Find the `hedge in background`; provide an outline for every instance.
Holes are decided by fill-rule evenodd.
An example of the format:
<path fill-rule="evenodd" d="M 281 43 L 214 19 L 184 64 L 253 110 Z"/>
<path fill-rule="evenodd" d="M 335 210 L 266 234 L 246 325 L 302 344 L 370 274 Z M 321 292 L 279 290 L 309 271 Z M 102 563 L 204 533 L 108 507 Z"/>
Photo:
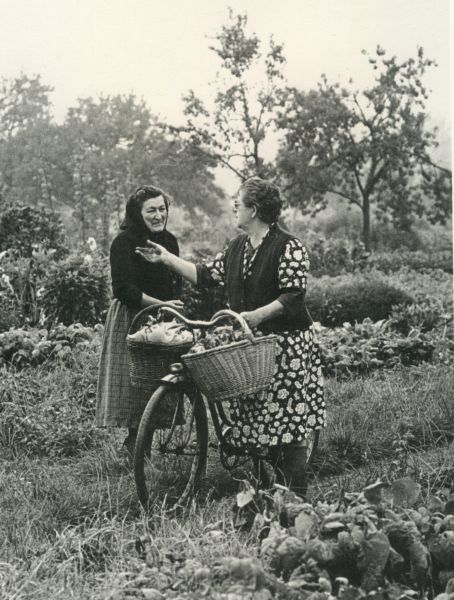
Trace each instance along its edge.
<path fill-rule="evenodd" d="M 369 277 L 357 275 L 353 276 L 346 275 L 334 278 L 324 277 L 317 279 L 310 279 L 307 296 L 307 305 L 313 319 L 320 322 L 325 326 L 333 327 L 341 325 L 345 322 L 353 323 L 362 321 L 366 318 L 376 321 L 388 318 L 391 314 L 394 306 L 409 304 L 413 302 L 413 298 L 401 289 L 389 284 L 386 280 L 375 277 Z"/>
<path fill-rule="evenodd" d="M 392 273 L 406 268 L 416 271 L 424 272 L 439 269 L 447 273 L 452 273 L 453 267 L 453 260 L 452 251 L 448 250 L 442 250 L 426 252 L 421 250 L 416 251 L 404 250 L 390 252 L 379 252 L 371 254 L 363 264 L 363 268 L 369 269 L 374 268 L 386 273 Z"/>

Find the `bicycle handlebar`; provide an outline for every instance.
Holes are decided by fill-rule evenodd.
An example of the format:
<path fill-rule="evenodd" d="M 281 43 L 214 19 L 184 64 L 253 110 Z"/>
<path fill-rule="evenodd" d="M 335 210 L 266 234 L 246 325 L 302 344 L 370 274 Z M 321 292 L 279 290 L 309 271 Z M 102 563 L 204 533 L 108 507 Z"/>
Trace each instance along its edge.
<path fill-rule="evenodd" d="M 214 314 L 210 321 L 194 320 L 187 319 L 170 304 L 164 302 L 147 307 L 138 313 L 133 320 L 130 327 L 131 332 L 136 321 L 143 313 L 148 312 L 154 309 L 160 310 L 166 313 L 173 315 L 191 327 L 206 328 L 214 325 L 225 318 L 233 318 L 238 321 L 245 335 L 245 337 L 251 341 L 255 340 L 254 336 L 249 326 L 243 317 L 239 314 L 229 309 L 224 309 L 219 311 Z"/>

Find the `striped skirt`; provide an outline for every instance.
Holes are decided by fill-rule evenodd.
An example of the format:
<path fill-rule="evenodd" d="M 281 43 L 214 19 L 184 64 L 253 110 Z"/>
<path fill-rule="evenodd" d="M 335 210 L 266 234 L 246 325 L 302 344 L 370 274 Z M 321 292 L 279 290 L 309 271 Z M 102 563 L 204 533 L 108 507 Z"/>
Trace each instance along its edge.
<path fill-rule="evenodd" d="M 127 307 L 119 301 L 114 299 L 108 312 L 105 326 L 103 342 L 100 358 L 97 391 L 96 424 L 100 427 L 123 427 L 136 428 L 151 394 L 151 390 L 133 387 L 130 380 L 126 339 L 132 320 L 139 310 L 134 310 Z"/>

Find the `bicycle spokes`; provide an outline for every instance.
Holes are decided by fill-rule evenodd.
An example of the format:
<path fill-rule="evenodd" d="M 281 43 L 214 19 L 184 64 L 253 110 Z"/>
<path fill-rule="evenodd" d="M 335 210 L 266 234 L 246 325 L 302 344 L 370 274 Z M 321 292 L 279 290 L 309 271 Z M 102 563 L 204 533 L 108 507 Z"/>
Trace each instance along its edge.
<path fill-rule="evenodd" d="M 148 506 L 150 502 L 166 500 L 168 506 L 188 498 L 205 465 L 207 445 L 206 413 L 202 400 L 195 395 L 191 398 L 180 390 L 177 394 L 171 387 L 161 386 L 153 396 L 144 416 L 148 424 L 141 429 L 146 433 L 140 437 L 140 427 L 138 437 L 142 442 L 136 446 L 135 466 L 136 482 L 142 504 Z M 143 441 L 146 435 L 147 441 Z"/>

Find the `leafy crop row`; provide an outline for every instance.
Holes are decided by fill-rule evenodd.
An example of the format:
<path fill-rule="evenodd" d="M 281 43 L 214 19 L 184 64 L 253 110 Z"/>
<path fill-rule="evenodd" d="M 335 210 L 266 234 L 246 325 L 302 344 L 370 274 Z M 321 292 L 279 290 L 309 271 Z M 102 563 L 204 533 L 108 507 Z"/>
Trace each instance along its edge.
<path fill-rule="evenodd" d="M 270 491 L 256 491 L 248 484 L 237 496 L 236 526 L 246 527 L 255 542 L 256 551 L 253 555 L 225 556 L 208 565 L 194 558 L 187 559 L 183 547 L 180 553 L 157 551 L 151 536 L 142 538 L 135 544 L 146 563 L 138 575 L 131 573 L 119 580 L 114 593 L 118 600 L 135 597 L 155 599 L 173 598 L 182 600 L 202 596 L 219 600 L 269 600 L 275 597 L 285 600 L 374 600 L 406 600 L 436 596 L 440 600 L 451 600 L 454 589 L 454 496 L 440 494 L 421 498 L 421 486 L 405 476 L 390 484 L 380 481 L 366 487 L 362 492 L 335 494 L 309 504 L 279 485 Z M 222 530 L 208 532 L 222 539 Z"/>
<path fill-rule="evenodd" d="M 63 325 L 59 325 L 49 330 L 45 328 L 19 328 L 0 333 L 0 365 L 8 365 L 19 369 L 28 366 L 36 366 L 45 362 L 59 360 L 66 362 L 71 362 L 75 351 L 82 350 L 88 350 L 95 353 L 99 350 L 100 334 L 103 328 L 99 325 L 93 328 L 80 325 L 76 323 L 67 327 Z"/>
<path fill-rule="evenodd" d="M 433 360 L 438 335 L 438 330 L 433 334 L 423 331 L 415 325 L 425 323 L 427 330 L 441 319 L 438 313 L 434 316 L 433 307 L 429 307 L 427 313 L 410 307 L 406 311 L 396 311 L 393 318 L 373 323 L 369 318 L 354 325 L 345 322 L 342 327 L 332 329 L 320 327 L 317 335 L 322 352 L 325 374 L 348 375 L 355 373 L 364 373 L 380 368 L 392 368 L 399 364 L 412 365 Z M 86 327 L 79 324 L 74 324 L 69 326 L 59 325 L 50 329 L 22 328 L 9 330 L 0 334 L 0 365 L 12 366 L 19 369 L 57 360 L 71 362 L 75 352 L 86 351 L 98 353 L 101 340 L 102 326 Z M 448 358 L 454 352 L 454 343 L 452 333 L 446 337 L 446 349 Z M 452 325 L 449 315 L 444 315 L 445 328 Z"/>

